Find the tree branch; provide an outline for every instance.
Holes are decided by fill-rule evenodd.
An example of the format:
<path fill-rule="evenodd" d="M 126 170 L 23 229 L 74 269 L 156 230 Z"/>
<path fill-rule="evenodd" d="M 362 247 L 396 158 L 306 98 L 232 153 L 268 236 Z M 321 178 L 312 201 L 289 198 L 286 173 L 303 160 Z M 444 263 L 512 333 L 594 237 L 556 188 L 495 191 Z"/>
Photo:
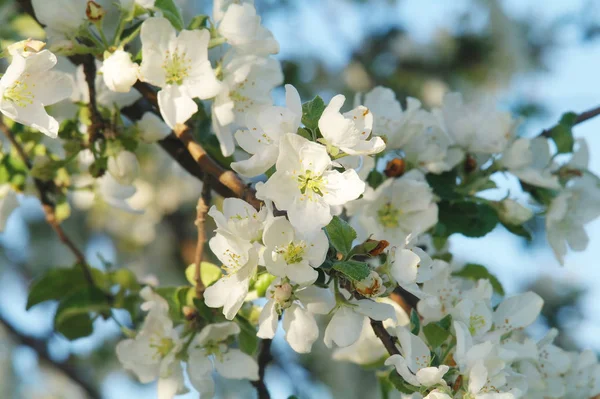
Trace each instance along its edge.
<path fill-rule="evenodd" d="M 94 145 L 95 141 L 99 138 L 104 127 L 104 122 L 98 110 L 97 106 L 95 82 L 97 73 L 96 62 L 94 57 L 91 55 L 87 55 L 83 57 L 83 69 L 86 83 L 89 93 L 89 100 L 87 106 L 90 116 L 91 123 L 88 129 L 89 136 L 88 143 L 90 147 Z"/>
<path fill-rule="evenodd" d="M 37 353 L 40 360 L 45 362 L 60 371 L 67 377 L 82 388 L 90 399 L 101 399 L 101 395 L 95 387 L 81 377 L 74 367 L 66 363 L 60 363 L 52 360 L 47 349 L 47 342 L 25 335 L 20 332 L 5 319 L 0 315 L 0 325 L 4 326 L 8 332 L 22 344 L 32 348 Z"/>
<path fill-rule="evenodd" d="M 599 115 L 600 115 L 600 106 L 599 106 L 583 112 L 577 115 L 574 125 L 578 125 L 579 124 L 587 121 Z M 555 126 L 554 127 L 547 129 L 543 130 L 540 134 L 540 136 L 546 137 L 550 137 L 550 132 L 552 131 Z"/>
<path fill-rule="evenodd" d="M 197 230 L 197 242 L 195 254 L 195 274 L 194 279 L 196 283 L 196 294 L 197 298 L 202 298 L 205 287 L 201 278 L 201 266 L 204 249 L 206 241 L 205 220 L 209 209 L 211 198 L 210 178 L 207 174 L 204 178 L 204 182 L 201 195 L 198 201 L 196 211 L 197 209 L 197 217 L 195 223 Z"/>
<path fill-rule="evenodd" d="M 259 374 L 259 379 L 256 381 L 251 381 L 252 385 L 256 388 L 258 395 L 258 399 L 270 399 L 270 395 L 264 380 L 266 368 L 273 358 L 271 352 L 272 339 L 262 339 L 261 344 L 260 351 L 258 356 Z"/>
<path fill-rule="evenodd" d="M 34 177 L 34 183 L 38 192 L 47 223 L 51 226 L 61 241 L 71 252 L 81 266 L 85 277 L 90 285 L 94 285 L 93 277 L 84 255 L 77 247 L 62 228 L 56 216 L 55 209 L 55 204 L 52 196 L 56 191 L 56 187 L 52 181 L 45 182 Z M 0 129 L 8 139 L 30 171 L 32 168 L 32 164 L 20 143 L 16 139 L 9 128 L 0 120 Z"/>
<path fill-rule="evenodd" d="M 381 321 L 370 319 L 370 323 L 373 330 L 375 334 L 380 340 L 390 355 L 400 354 L 398 348 L 396 347 L 395 340 L 388 332 Z"/>

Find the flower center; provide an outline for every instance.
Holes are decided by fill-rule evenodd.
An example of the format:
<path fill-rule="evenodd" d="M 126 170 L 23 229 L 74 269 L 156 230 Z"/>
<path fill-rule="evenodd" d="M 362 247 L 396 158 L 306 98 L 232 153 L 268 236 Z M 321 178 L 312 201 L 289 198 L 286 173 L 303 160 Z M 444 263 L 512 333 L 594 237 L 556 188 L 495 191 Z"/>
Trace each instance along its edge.
<path fill-rule="evenodd" d="M 385 203 L 377 212 L 377 216 L 380 224 L 387 228 L 394 228 L 399 226 L 399 218 L 402 212 L 398 209 L 394 207 L 391 203 Z"/>
<path fill-rule="evenodd" d="M 172 54 L 169 50 L 166 53 L 162 67 L 166 75 L 166 83 L 171 84 L 182 85 L 185 78 L 188 77 L 191 66 L 191 60 L 187 56 L 185 52 L 180 52 L 176 49 Z"/>
<path fill-rule="evenodd" d="M 483 316 L 479 315 L 471 315 L 469 321 L 469 330 L 471 334 L 471 335 L 475 335 L 477 331 L 481 328 L 485 326 L 485 320 Z"/>
<path fill-rule="evenodd" d="M 13 103 L 19 107 L 25 107 L 29 105 L 33 104 L 34 95 L 30 88 L 28 83 L 21 80 L 16 80 L 12 86 L 5 90 L 3 94 L 3 98 Z M 30 86 L 34 87 L 35 83 Z"/>
<path fill-rule="evenodd" d="M 287 264 L 294 264 L 302 262 L 306 247 L 306 244 L 303 242 L 296 243 L 292 242 L 285 247 L 276 249 L 276 253 L 283 255 L 284 259 Z"/>
<path fill-rule="evenodd" d="M 323 192 L 322 189 L 324 184 L 323 177 L 319 175 L 313 175 L 312 171 L 308 170 L 303 175 L 299 175 L 297 178 L 299 188 L 302 194 L 306 194 L 308 190 L 308 193 L 312 192 L 320 196 L 323 196 Z"/>
<path fill-rule="evenodd" d="M 161 358 L 163 358 L 174 348 L 175 344 L 173 340 L 169 338 L 163 337 L 159 339 L 157 343 L 151 343 L 150 346 L 156 350 L 156 355 L 157 355 Z"/>
<path fill-rule="evenodd" d="M 221 342 L 209 341 L 208 343 L 203 346 L 202 347 L 206 355 L 207 356 L 211 356 L 211 355 L 218 359 L 222 361 L 223 357 L 223 354 L 227 352 L 228 350 L 228 346 Z"/>

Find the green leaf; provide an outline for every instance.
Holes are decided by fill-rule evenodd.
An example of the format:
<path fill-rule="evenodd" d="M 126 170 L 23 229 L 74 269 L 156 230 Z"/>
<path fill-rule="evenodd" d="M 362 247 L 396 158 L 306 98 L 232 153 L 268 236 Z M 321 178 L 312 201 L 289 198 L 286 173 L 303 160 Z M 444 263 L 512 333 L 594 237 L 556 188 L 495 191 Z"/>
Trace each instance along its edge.
<path fill-rule="evenodd" d="M 310 141 L 313 141 L 314 139 L 314 138 L 311 132 L 308 130 L 304 128 L 300 127 L 297 131 L 297 134 Z"/>
<path fill-rule="evenodd" d="M 312 101 L 307 102 L 302 105 L 302 109 L 303 113 L 302 118 L 302 122 L 307 128 L 312 129 L 316 129 L 318 126 L 318 122 L 325 108 L 325 104 L 323 100 L 320 96 L 316 96 Z"/>
<path fill-rule="evenodd" d="M 446 316 L 437 322 L 437 324 L 441 327 L 446 330 L 450 330 L 450 328 L 452 324 L 452 316 L 450 315 L 448 315 Z"/>
<path fill-rule="evenodd" d="M 201 280 L 205 287 L 208 287 L 218 280 L 221 276 L 222 272 L 220 268 L 214 264 L 209 262 L 201 262 L 200 276 Z M 187 279 L 190 284 L 194 286 L 196 285 L 195 278 L 195 264 L 190 264 L 186 269 L 185 274 Z"/>
<path fill-rule="evenodd" d="M 450 332 L 438 324 L 436 323 L 429 323 L 423 327 L 423 332 L 431 348 L 435 349 L 442 345 L 450 335 Z"/>
<path fill-rule="evenodd" d="M 111 283 L 119 285 L 121 288 L 129 290 L 138 291 L 142 288 L 141 287 L 137 280 L 137 278 L 133 272 L 128 269 L 122 268 L 109 273 L 108 276 Z"/>
<path fill-rule="evenodd" d="M 207 321 L 209 324 L 214 322 L 215 320 L 215 315 L 212 309 L 207 306 L 203 300 L 197 298 L 193 298 L 193 303 L 198 312 L 199 316 L 203 319 Z"/>
<path fill-rule="evenodd" d="M 569 153 L 573 152 L 574 140 L 572 128 L 576 123 L 577 118 L 577 114 L 571 112 L 563 114 L 559 122 L 555 127 L 551 129 L 548 135 L 555 143 L 557 148 L 557 153 Z"/>
<path fill-rule="evenodd" d="M 238 314 L 234 320 L 240 327 L 240 333 L 238 337 L 240 349 L 245 353 L 251 356 L 255 354 L 258 348 L 258 337 L 256 336 L 257 332 L 255 328 L 247 319 L 242 316 Z"/>
<path fill-rule="evenodd" d="M 209 19 L 209 15 L 197 15 L 192 18 L 192 19 L 189 25 L 188 24 L 187 30 L 202 29 L 207 27 L 207 23 Z"/>
<path fill-rule="evenodd" d="M 357 235 L 355 231 L 348 223 L 337 216 L 334 216 L 332 220 L 325 228 L 328 237 L 330 242 L 336 250 L 346 256 L 351 251 L 353 239 L 356 239 Z"/>
<path fill-rule="evenodd" d="M 406 382 L 396 371 L 392 371 L 389 376 L 389 380 L 396 389 L 402 393 L 409 395 L 419 391 L 419 388 L 412 385 Z"/>
<path fill-rule="evenodd" d="M 415 335 L 418 335 L 420 330 L 420 319 L 418 313 L 414 310 L 416 309 L 411 309 L 410 317 L 411 333 Z"/>
<path fill-rule="evenodd" d="M 383 174 L 375 170 L 372 170 L 368 175 L 366 181 L 369 185 L 371 188 L 375 189 L 381 185 L 385 180 L 385 178 Z"/>
<path fill-rule="evenodd" d="M 184 22 L 182 17 L 178 8 L 173 0 L 156 0 L 155 4 L 155 8 L 160 9 L 162 12 L 164 17 L 171 22 L 172 25 L 178 30 L 184 30 Z"/>
<path fill-rule="evenodd" d="M 497 214 L 494 208 L 486 204 L 463 201 L 452 203 L 445 201 L 439 202 L 439 223 L 445 227 L 445 233 L 448 235 L 455 233 L 460 233 L 468 237 L 481 237 L 492 231 L 499 221 Z"/>
<path fill-rule="evenodd" d="M 123 31 L 120 37 L 120 42 L 125 43 L 125 44 L 130 42 L 138 35 L 141 30 L 142 22 L 143 24 L 144 20 L 138 20 L 133 24 L 125 29 Z"/>
<path fill-rule="evenodd" d="M 531 232 L 523 225 L 517 225 L 501 222 L 502 225 L 510 232 L 516 235 L 520 236 L 524 238 L 528 241 L 532 241 L 533 238 Z"/>
<path fill-rule="evenodd" d="M 104 292 L 96 287 L 90 286 L 77 290 L 62 300 L 59 305 L 54 318 L 54 329 L 59 332 L 69 339 L 74 339 L 89 335 L 92 331 L 91 325 L 90 312 L 101 313 L 110 311 L 111 307 Z"/>
<path fill-rule="evenodd" d="M 468 263 L 465 267 L 458 271 L 453 273 L 454 277 L 455 276 L 466 278 L 476 281 L 480 279 L 485 279 L 489 280 L 495 292 L 501 295 L 506 294 L 500 282 L 497 277 L 490 273 L 486 267 L 480 264 Z"/>
<path fill-rule="evenodd" d="M 457 185 L 457 175 L 456 171 L 450 171 L 439 174 L 433 174 L 431 173 L 426 175 L 426 179 L 435 194 L 442 199 L 447 200 L 457 200 L 463 197 L 459 194 L 455 192 Z"/>
<path fill-rule="evenodd" d="M 27 310 L 39 303 L 52 300 L 58 300 L 71 294 L 81 288 L 89 284 L 86 279 L 80 266 L 76 266 L 72 268 L 59 268 L 51 269 L 33 281 L 30 290 L 26 307 Z M 102 272 L 93 268 L 92 273 L 96 283 L 102 283 Z"/>
<path fill-rule="evenodd" d="M 343 274 L 352 280 L 359 281 L 364 279 L 369 276 L 371 270 L 367 263 L 350 260 L 346 261 L 341 261 L 333 263 L 333 269 Z"/>

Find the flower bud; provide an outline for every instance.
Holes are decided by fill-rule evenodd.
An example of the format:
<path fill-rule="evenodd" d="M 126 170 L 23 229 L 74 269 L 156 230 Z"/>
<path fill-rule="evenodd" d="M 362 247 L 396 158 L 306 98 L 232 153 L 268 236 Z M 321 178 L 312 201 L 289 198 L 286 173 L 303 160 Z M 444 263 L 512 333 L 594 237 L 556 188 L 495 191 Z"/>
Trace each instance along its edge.
<path fill-rule="evenodd" d="M 105 60 L 100 70 L 103 75 L 104 82 L 111 91 L 126 93 L 130 91 L 132 86 L 134 85 L 138 78 L 139 66 L 131 60 L 131 56 L 128 52 L 121 50 L 117 50 L 106 59 Z"/>
<path fill-rule="evenodd" d="M 524 223 L 533 217 L 533 213 L 531 209 L 523 206 L 516 201 L 511 199 L 506 199 L 497 204 L 499 205 L 497 207 L 499 217 L 502 222 L 507 224 L 516 225 L 520 225 Z"/>
<path fill-rule="evenodd" d="M 128 151 L 121 151 L 118 155 L 109 158 L 107 167 L 109 172 L 118 183 L 122 185 L 130 185 L 137 176 L 139 167 L 136 155 Z"/>
<path fill-rule="evenodd" d="M 406 168 L 406 164 L 404 160 L 400 158 L 395 158 L 388 162 L 384 171 L 384 174 L 388 177 L 401 177 L 404 173 Z"/>
<path fill-rule="evenodd" d="M 277 303 L 281 304 L 285 304 L 291 298 L 293 290 L 291 285 L 289 283 L 285 283 L 280 285 L 276 285 L 274 290 L 273 293 L 273 298 Z"/>
<path fill-rule="evenodd" d="M 185 319 L 189 321 L 190 321 L 196 318 L 197 314 L 197 312 L 193 307 L 187 306 L 183 306 L 182 311 L 183 314 Z"/>
<path fill-rule="evenodd" d="M 377 297 L 385 293 L 386 289 L 384 285 L 382 279 L 377 272 L 371 271 L 369 275 L 364 279 L 360 281 L 354 283 L 355 289 L 362 295 L 369 298 Z"/>
<path fill-rule="evenodd" d="M 156 115 L 150 112 L 146 112 L 138 123 L 137 125 L 140 133 L 140 137 L 144 142 L 151 143 L 161 140 L 165 138 L 170 134 L 171 130 L 163 121 L 163 120 Z"/>
<path fill-rule="evenodd" d="M 106 12 L 101 5 L 95 2 L 95 1 L 90 0 L 87 2 L 86 11 L 86 15 L 89 20 L 93 22 L 100 22 L 104 17 L 106 13 Z"/>
<path fill-rule="evenodd" d="M 388 241 L 384 240 L 377 240 L 369 239 L 365 242 L 375 244 L 375 247 L 370 250 L 369 250 L 368 254 L 372 256 L 377 256 L 381 254 L 389 245 L 390 244 Z"/>

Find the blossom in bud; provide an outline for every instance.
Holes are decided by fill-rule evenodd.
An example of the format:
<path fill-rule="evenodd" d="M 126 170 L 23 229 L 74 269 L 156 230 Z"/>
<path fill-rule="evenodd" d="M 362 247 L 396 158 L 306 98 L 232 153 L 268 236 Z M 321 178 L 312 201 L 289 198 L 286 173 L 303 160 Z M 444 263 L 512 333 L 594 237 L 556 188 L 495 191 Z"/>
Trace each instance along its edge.
<path fill-rule="evenodd" d="M 370 298 L 378 297 L 386 292 L 386 288 L 383 284 L 383 280 L 376 271 L 371 271 L 369 275 L 364 279 L 354 283 L 354 286 L 357 291 L 365 297 Z"/>
<path fill-rule="evenodd" d="M 93 22 L 100 22 L 104 17 L 106 13 L 106 12 L 102 6 L 96 2 L 91 0 L 87 1 L 86 11 L 86 15 L 89 20 Z"/>
<path fill-rule="evenodd" d="M 144 142 L 151 143 L 161 140 L 165 138 L 170 134 L 171 130 L 163 121 L 163 120 L 153 113 L 147 111 L 142 117 L 142 118 L 137 124 L 138 130 L 139 128 L 140 137 Z"/>
<path fill-rule="evenodd" d="M 139 66 L 131 60 L 131 54 L 122 50 L 117 50 L 105 59 L 100 70 L 103 75 L 104 82 L 109 89 L 115 92 L 120 92 L 125 93 L 129 92 L 137 80 L 138 76 Z"/>
<path fill-rule="evenodd" d="M 115 156 L 109 158 L 108 163 L 108 171 L 117 182 L 123 185 L 130 185 L 137 176 L 139 167 L 136 155 L 128 151 L 122 151 Z"/>
<path fill-rule="evenodd" d="M 293 290 L 291 285 L 288 283 L 284 283 L 280 285 L 276 285 L 274 288 L 273 295 L 273 299 L 278 303 L 282 304 L 288 302 L 292 295 Z"/>

